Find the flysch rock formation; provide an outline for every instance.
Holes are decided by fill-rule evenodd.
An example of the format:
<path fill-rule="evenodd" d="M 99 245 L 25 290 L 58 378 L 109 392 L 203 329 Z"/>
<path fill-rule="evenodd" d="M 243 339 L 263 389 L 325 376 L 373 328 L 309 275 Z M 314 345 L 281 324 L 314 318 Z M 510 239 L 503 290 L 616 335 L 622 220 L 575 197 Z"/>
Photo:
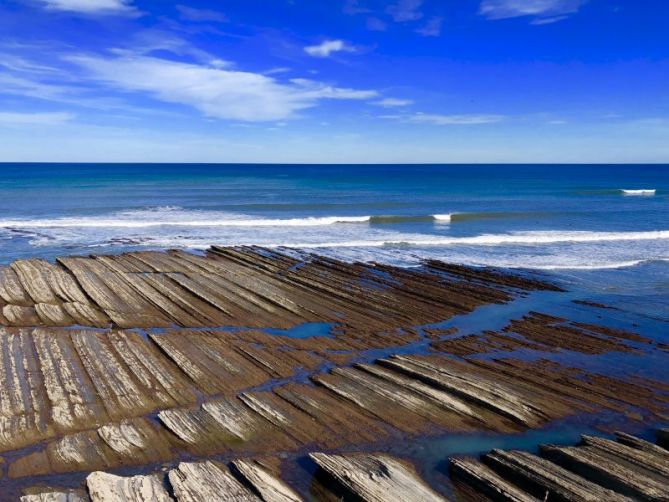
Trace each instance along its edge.
<path fill-rule="evenodd" d="M 399 326 L 439 321 L 486 303 L 508 301 L 513 290 L 555 289 L 549 284 L 491 273 L 491 282 L 485 283 L 486 274 L 481 272 L 474 278 L 465 267 L 442 270 L 427 268 L 422 272 L 408 272 L 381 265 L 369 266 L 345 263 L 313 256 L 304 261 L 271 251 L 254 248 L 212 248 L 205 257 L 179 251 L 129 253 L 117 256 L 63 257 L 55 264 L 36 259 L 20 260 L 0 269 L 1 324 L 8 326 L 78 326 L 131 328 L 180 326 L 190 327 L 234 326 L 288 328 L 304 322 L 343 321 L 346 326 L 369 330 L 395 329 Z"/>
<path fill-rule="evenodd" d="M 474 354 L 498 351 L 509 351 L 517 349 L 531 349 L 549 353 L 567 350 L 587 354 L 603 354 L 613 352 L 639 353 L 640 348 L 660 345 L 650 339 L 627 331 L 589 324 L 570 322 L 566 319 L 535 312 L 531 312 L 521 319 L 512 321 L 502 332 L 487 332 L 482 335 L 470 335 L 462 337 L 452 337 L 432 342 L 432 346 L 439 351 L 466 357 Z"/>
<path fill-rule="evenodd" d="M 384 502 L 390 500 L 398 502 L 412 502 L 418 500 L 426 502 L 442 502 L 447 500 L 435 492 L 427 485 L 413 472 L 412 468 L 394 458 L 383 455 L 364 454 L 354 455 L 332 455 L 321 453 L 314 453 L 309 456 L 330 476 L 350 492 L 361 499 L 370 502 Z"/>
<path fill-rule="evenodd" d="M 539 455 L 523 451 L 494 450 L 482 457 L 480 461 L 472 458 L 451 458 L 450 463 L 450 473 L 456 484 L 456 492 L 465 500 L 478 500 L 482 496 L 495 501 L 516 501 L 547 500 L 565 502 L 631 501 L 635 500 L 656 501 L 669 501 L 669 470 L 668 451 L 654 444 L 624 433 L 617 432 L 617 441 L 585 435 L 578 446 L 561 447 L 548 445 L 541 446 Z"/>
<path fill-rule="evenodd" d="M 86 502 L 90 500 L 88 496 L 82 491 L 46 491 L 42 492 L 25 495 L 20 498 L 20 502 Z"/>
<path fill-rule="evenodd" d="M 263 501 L 268 502 L 300 502 L 304 499 L 285 483 L 271 473 L 261 461 L 247 460 L 237 460 L 232 462 L 233 467 L 241 476 L 245 481 L 251 485 Z"/>
<path fill-rule="evenodd" d="M 175 501 L 180 502 L 253 502 L 303 502 L 303 498 L 262 463 L 262 459 L 239 459 L 231 462 L 229 466 L 217 461 L 183 462 L 166 472 L 125 477 L 101 472 L 93 472 L 86 478 L 87 492 L 47 491 L 23 497 L 28 502 L 38 501 L 147 502 Z M 333 455 L 314 452 L 310 457 L 332 482 L 330 486 L 334 494 L 345 493 L 344 497 L 371 502 L 392 501 L 446 501 L 444 497 L 432 490 L 416 473 L 413 467 L 408 462 L 385 455 L 372 454 Z"/>
<path fill-rule="evenodd" d="M 607 411 L 644 419 L 662 420 L 668 416 L 669 388 L 666 383 L 594 373 L 539 357 L 528 360 L 514 358 L 515 344 L 546 354 L 562 350 L 590 355 L 658 349 L 655 343 L 638 335 L 601 326 L 579 324 L 545 314 L 529 313 L 497 333 L 487 333 L 472 346 L 455 330 L 425 327 L 494 303 L 501 304 L 537 290 L 560 291 L 550 283 L 494 271 L 429 262 L 419 269 L 402 269 L 376 264 L 352 264 L 310 255 L 255 248 L 213 248 L 204 256 L 179 251 L 130 253 L 116 256 L 65 257 L 52 264 L 43 260 L 20 260 L 0 269 L 0 454 L 6 457 L 1 484 L 15 494 L 45 497 L 47 492 L 23 493 L 26 482 L 79 473 L 81 481 L 92 471 L 136 472 L 135 482 L 99 475 L 92 479 L 99 486 L 129 494 L 154 486 L 156 480 L 142 478 L 152 465 L 171 464 L 176 485 L 197 498 L 197 476 L 205 469 L 219 473 L 219 481 L 254 478 L 254 497 L 291 500 L 296 495 L 258 462 L 223 465 L 215 459 L 203 468 L 201 460 L 216 455 L 229 458 L 340 448 L 447 432 L 522 432 L 574 414 Z M 78 491 L 52 491 L 50 497 L 77 497 Z"/>
<path fill-rule="evenodd" d="M 87 477 L 87 486 L 91 499 L 97 502 L 169 502 L 173 500 L 167 491 L 160 477 L 156 475 L 141 475 L 130 477 L 124 477 L 102 472 L 94 472 Z"/>
<path fill-rule="evenodd" d="M 579 502 L 600 502 L 665 501 L 669 495 L 668 451 L 654 444 L 624 433 L 616 433 L 617 441 L 599 437 L 583 436 L 581 444 L 574 447 L 541 446 L 539 455 L 524 451 L 493 450 L 479 459 L 459 457 L 450 458 L 450 474 L 454 484 L 455 500 L 475 501 L 533 502 L 542 501 Z M 124 477 L 96 471 L 87 477 L 87 491 L 44 491 L 25 496 L 22 500 L 33 501 L 149 502 L 170 501 L 182 502 L 221 501 L 301 502 L 305 500 L 280 477 L 267 459 L 236 459 L 227 464 L 219 461 L 182 462 L 167 471 Z M 407 460 L 380 453 L 355 453 L 336 454 L 313 452 L 308 455 L 317 467 L 316 475 L 320 491 L 311 495 L 324 500 L 361 500 L 367 502 L 447 501 L 447 497 L 431 488 L 417 473 L 415 467 Z"/>

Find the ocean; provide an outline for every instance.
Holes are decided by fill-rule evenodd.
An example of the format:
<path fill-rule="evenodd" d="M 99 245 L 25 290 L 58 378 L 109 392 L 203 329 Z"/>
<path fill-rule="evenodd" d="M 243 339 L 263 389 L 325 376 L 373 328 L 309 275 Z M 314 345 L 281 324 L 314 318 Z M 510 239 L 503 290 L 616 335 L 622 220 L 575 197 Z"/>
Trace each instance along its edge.
<path fill-rule="evenodd" d="M 297 248 L 346 260 L 374 261 L 415 267 L 428 257 L 456 263 L 534 270 L 573 286 L 652 315 L 669 313 L 669 165 L 292 165 L 0 164 L 0 262 L 7 264 L 17 258 L 112 253 L 130 250 L 177 248 L 201 250 L 211 245 L 254 245 Z"/>
<path fill-rule="evenodd" d="M 575 350 L 546 350 L 521 347 L 471 355 L 475 359 L 511 358 L 527 362 L 541 360 L 637 383 L 645 378 L 667 383 L 666 359 L 669 328 L 669 165 L 420 165 L 410 166 L 220 165 L 0 164 L 0 265 L 20 258 L 39 257 L 50 260 L 63 255 L 109 254 L 132 250 L 182 248 L 198 253 L 213 245 L 264 245 L 295 254 L 319 253 L 343 260 L 387 263 L 405 267 L 419 266 L 425 258 L 478 266 L 492 266 L 538 276 L 562 286 L 566 291 L 536 291 L 524 293 L 503 304 L 490 304 L 425 327 L 446 332 L 457 327 L 457 337 L 501 331 L 533 310 L 562 319 L 638 333 L 653 343 L 630 342 L 633 349 L 586 353 Z M 404 441 L 397 437 L 355 445 L 355 449 L 386 452 L 414 462 L 421 476 L 452 499 L 456 498 L 447 476 L 446 460 L 453 455 L 479 455 L 493 448 L 522 449 L 537 453 L 539 444 L 575 445 L 583 433 L 602 435 L 603 431 L 623 430 L 652 441 L 655 428 L 667 426 L 653 417 L 635 421 L 635 413 L 620 413 L 617 407 L 566 417 L 526 431 L 500 434 L 485 430 L 458 433 L 448 430 L 416 436 Z M 37 484 L 80 487 L 87 471 L 44 477 L 4 478 L 3 493 L 17 496 Z M 286 453 L 284 477 L 308 494 L 317 483 L 302 451 Z M 367 362 L 394 354 L 433 354 L 428 337 L 416 342 L 361 351 L 357 360 Z M 288 330 L 266 330 L 278 336 L 322 336 L 333 328 L 329 323 L 307 323 Z M 8 468 L 38 451 L 32 446 L 3 453 Z M 268 390 L 284 379 L 273 379 L 252 390 Z M 301 382 L 312 370 L 299 371 L 287 380 Z M 135 466 L 115 472 L 128 475 L 137 472 Z M 141 468 L 142 472 L 160 469 L 157 463 Z M 625 192 L 631 190 L 655 190 L 649 193 Z M 328 371 L 329 363 L 313 371 Z"/>

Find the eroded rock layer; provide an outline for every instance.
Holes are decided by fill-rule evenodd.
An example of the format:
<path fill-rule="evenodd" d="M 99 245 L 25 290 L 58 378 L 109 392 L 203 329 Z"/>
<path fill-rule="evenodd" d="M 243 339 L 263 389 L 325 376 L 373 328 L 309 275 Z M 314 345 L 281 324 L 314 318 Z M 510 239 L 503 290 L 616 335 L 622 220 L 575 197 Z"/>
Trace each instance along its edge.
<path fill-rule="evenodd" d="M 622 433 L 616 433 L 618 441 L 584 435 L 580 445 L 574 447 L 542 446 L 538 455 L 523 451 L 494 450 L 482 457 L 481 461 L 469 458 L 451 458 L 450 470 L 460 496 L 465 500 L 480 500 L 482 496 L 495 500 L 551 500 L 567 502 L 629 501 L 636 500 L 659 501 L 669 500 L 669 451 L 647 441 Z"/>
<path fill-rule="evenodd" d="M 433 325 L 492 303 L 502 304 L 536 289 L 557 290 L 554 286 L 533 279 L 431 262 L 420 269 L 407 270 L 381 265 L 349 264 L 319 257 L 285 254 L 257 248 L 212 248 L 205 257 L 179 251 L 131 253 L 117 256 L 61 258 L 55 265 L 41 260 L 22 260 L 0 269 L 0 449 L 5 485 L 24 485 L 26 481 L 100 472 L 88 480 L 88 492 L 96 500 L 141 500 L 141 493 L 151 493 L 155 500 L 200 500 L 223 488 L 242 501 L 247 489 L 260 500 L 300 500 L 267 465 L 247 458 L 318 450 L 329 451 L 447 432 L 518 433 L 573 414 L 611 411 L 640 420 L 668 418 L 669 387 L 663 382 L 591 372 L 541 357 L 517 358 L 517 348 L 545 354 L 567 351 L 596 355 L 618 352 L 634 354 L 657 348 L 654 342 L 635 334 L 532 312 L 498 332 L 461 337 L 457 329 Z M 391 472 L 408 483 L 413 471 L 385 456 L 340 459 L 337 455 L 316 457 L 335 479 L 339 470 L 368 468 L 372 472 Z M 32 500 L 79 500 L 79 489 L 24 494 Z M 346 487 L 377 496 L 394 487 L 381 479 L 377 486 Z M 169 464 L 169 473 L 161 476 L 154 467 Z M 239 459 L 228 466 L 220 457 Z"/>
<path fill-rule="evenodd" d="M 165 252 L 136 252 L 115 256 L 63 257 L 54 264 L 38 259 L 20 260 L 0 269 L 0 324 L 8 326 L 78 326 L 131 328 L 176 326 L 191 327 L 233 326 L 287 328 L 306 322 L 336 322 L 350 328 L 379 331 L 445 319 L 454 314 L 466 312 L 482 304 L 509 300 L 513 290 L 553 289 L 551 285 L 534 280 L 482 271 L 475 274 L 464 268 L 426 268 L 422 271 L 409 272 L 381 265 L 350 264 L 308 255 L 304 261 L 264 249 L 254 248 L 218 248 L 214 247 L 203 257 L 180 251 Z"/>
<path fill-rule="evenodd" d="M 316 472 L 306 498 L 282 478 L 276 458 L 260 457 L 225 462 L 209 459 L 196 462 L 181 462 L 170 468 L 133 476 L 121 476 L 98 471 L 86 476 L 85 489 L 67 490 L 31 488 L 22 501 L 131 502 L 261 501 L 268 502 L 301 502 L 305 500 L 361 500 L 367 502 L 447 501 L 451 496 L 454 500 L 473 501 L 537 502 L 550 500 L 564 502 L 601 502 L 663 501 L 669 498 L 669 450 L 625 433 L 616 433 L 618 441 L 599 437 L 583 436 L 580 445 L 572 447 L 541 446 L 539 454 L 518 450 L 493 450 L 480 458 L 456 457 L 450 459 L 449 468 L 454 490 L 447 496 L 424 480 L 410 461 L 386 454 L 354 452 L 339 454 L 313 452 L 304 460 L 313 464 Z"/>
<path fill-rule="evenodd" d="M 281 479 L 279 475 L 262 459 L 236 460 L 227 465 L 219 461 L 181 462 L 171 470 L 127 477 L 97 471 L 86 477 L 86 490 L 72 491 L 33 488 L 30 495 L 22 496 L 22 502 L 184 502 L 218 501 L 223 502 L 303 502 L 303 497 Z M 322 485 L 318 500 L 361 500 L 371 502 L 380 502 L 390 500 L 401 502 L 425 501 L 446 502 L 445 498 L 433 490 L 418 476 L 410 463 L 390 456 L 376 454 L 332 455 L 321 453 L 312 453 L 312 460 L 328 480 Z"/>

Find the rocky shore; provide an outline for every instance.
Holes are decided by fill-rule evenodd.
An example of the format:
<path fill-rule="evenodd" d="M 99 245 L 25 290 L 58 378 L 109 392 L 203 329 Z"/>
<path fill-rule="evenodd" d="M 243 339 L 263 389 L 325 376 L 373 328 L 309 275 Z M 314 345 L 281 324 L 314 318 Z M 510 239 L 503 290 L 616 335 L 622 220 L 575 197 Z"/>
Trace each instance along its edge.
<path fill-rule="evenodd" d="M 421 466 L 382 452 L 385 446 L 443 434 L 521 434 L 567 418 L 611 414 L 641 424 L 667 422 L 669 414 L 669 381 L 596 370 L 561 355 L 577 355 L 580 361 L 608 354 L 669 359 L 665 344 L 632 331 L 531 310 L 509 319 L 502 329 L 465 333 L 443 323 L 487 306 L 508 304 L 538 292 L 562 293 L 560 287 L 540 278 L 431 261 L 416 269 L 401 269 L 379 264 L 352 264 L 286 250 L 212 247 L 203 256 L 180 251 L 131 253 L 113 256 L 63 257 L 54 262 L 22 259 L 0 269 L 0 434 L 1 500 L 53 501 L 244 500 L 288 501 L 356 496 L 364 500 L 441 500 L 454 496 L 420 478 Z M 541 453 L 554 465 L 586 465 L 593 449 L 613 466 L 635 464 L 639 478 L 669 483 L 666 453 L 661 447 L 621 434 L 618 443 L 589 436 L 579 448 L 545 447 Z M 527 460 L 521 453 L 492 452 L 481 464 L 471 459 L 453 460 L 453 471 L 461 474 L 463 493 L 500 500 L 534 500 L 534 496 L 490 468 Z M 593 481 L 623 497 L 662 501 L 663 491 L 623 490 L 608 476 Z M 305 464 L 317 481 L 309 490 L 291 484 L 291 468 Z M 562 477 L 578 485 L 581 467 Z M 603 309 L 581 302 L 579 309 Z"/>

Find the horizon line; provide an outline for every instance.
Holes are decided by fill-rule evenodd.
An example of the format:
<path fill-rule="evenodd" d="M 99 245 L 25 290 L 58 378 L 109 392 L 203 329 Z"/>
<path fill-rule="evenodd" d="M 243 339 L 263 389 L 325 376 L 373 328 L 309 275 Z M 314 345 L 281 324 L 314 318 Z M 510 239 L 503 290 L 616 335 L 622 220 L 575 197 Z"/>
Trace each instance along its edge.
<path fill-rule="evenodd" d="M 209 165 L 213 166 L 236 165 L 261 166 L 267 165 L 284 166 L 294 165 L 299 166 L 357 166 L 361 165 L 372 166 L 436 166 L 477 165 L 481 166 L 488 165 L 500 166 L 531 165 L 545 166 L 576 165 L 606 166 L 610 165 L 623 166 L 627 165 L 634 166 L 642 165 L 657 166 L 669 166 L 669 160 L 661 162 L 418 162 L 414 163 L 406 162 L 391 163 L 387 162 L 347 162 L 343 163 L 329 162 L 159 162 L 125 161 L 121 162 L 97 161 L 0 161 L 0 166 L 9 165 L 36 165 L 40 164 L 53 165 L 132 165 Z"/>

